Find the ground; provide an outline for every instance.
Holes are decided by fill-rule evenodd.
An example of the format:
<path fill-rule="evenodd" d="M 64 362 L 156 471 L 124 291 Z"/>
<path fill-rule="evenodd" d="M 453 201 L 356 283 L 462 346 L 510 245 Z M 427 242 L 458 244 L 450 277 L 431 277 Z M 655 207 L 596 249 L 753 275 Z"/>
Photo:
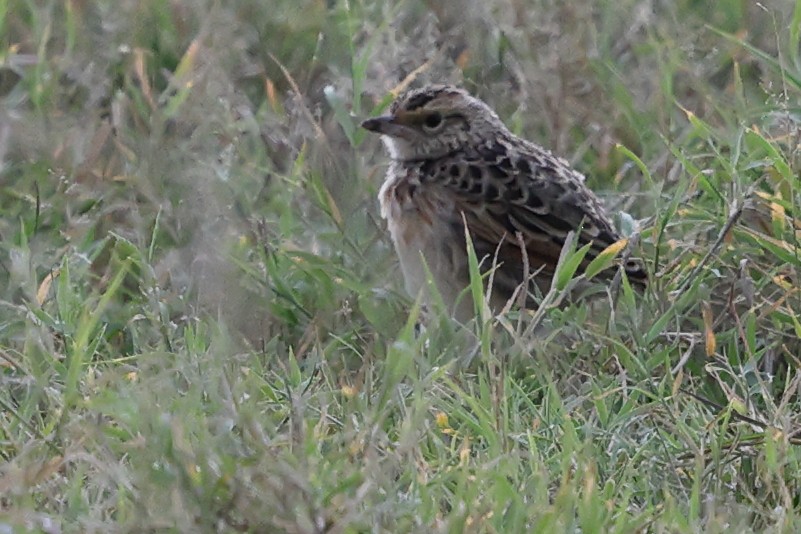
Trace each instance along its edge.
<path fill-rule="evenodd" d="M 633 532 L 799 531 L 801 302 L 797 287 L 801 67 L 801 2 L 627 0 L 565 3 L 537 0 L 432 2 L 137 0 L 108 2 L 0 0 L 0 436 L 0 530 L 10 532 Z M 455 82 L 489 102 L 512 130 L 559 153 L 584 173 L 650 270 L 648 290 L 597 285 L 595 301 L 558 304 L 581 253 L 567 249 L 557 285 L 536 313 L 485 313 L 465 329 L 407 297 L 375 198 L 388 160 L 378 140 L 357 125 L 386 109 L 395 91 L 429 82 Z M 483 285 L 476 279 L 471 292 L 480 305 Z"/>

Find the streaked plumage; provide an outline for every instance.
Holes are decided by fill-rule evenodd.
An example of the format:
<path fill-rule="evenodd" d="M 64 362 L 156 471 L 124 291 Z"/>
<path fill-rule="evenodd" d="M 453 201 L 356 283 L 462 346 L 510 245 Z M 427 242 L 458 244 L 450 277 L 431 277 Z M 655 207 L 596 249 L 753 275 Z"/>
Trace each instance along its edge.
<path fill-rule="evenodd" d="M 391 163 L 379 195 L 382 214 L 387 220 L 409 293 L 415 297 L 425 286 L 426 265 L 439 291 L 457 319 L 464 321 L 473 316 L 473 305 L 468 296 L 457 302 L 457 298 L 469 282 L 465 238 L 465 220 L 477 254 L 485 269 L 492 268 L 497 257 L 492 290 L 493 303 L 503 304 L 530 273 L 525 273 L 521 239 L 524 245 L 530 271 L 536 274 L 535 283 L 549 282 L 569 231 L 577 232 L 579 246 L 592 243 L 585 265 L 620 237 L 597 198 L 584 184 L 584 176 L 547 150 L 512 134 L 486 103 L 453 86 L 435 85 L 405 93 L 392 104 L 389 114 L 364 121 L 363 128 L 382 134 L 391 157 Z M 647 276 L 641 262 L 634 260 L 624 266 L 631 281 L 644 282 Z"/>

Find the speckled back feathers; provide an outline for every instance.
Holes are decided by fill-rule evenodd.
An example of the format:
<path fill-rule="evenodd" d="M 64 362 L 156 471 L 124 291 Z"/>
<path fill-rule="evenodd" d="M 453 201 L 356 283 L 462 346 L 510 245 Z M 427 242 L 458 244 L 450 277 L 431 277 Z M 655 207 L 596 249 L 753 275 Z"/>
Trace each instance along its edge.
<path fill-rule="evenodd" d="M 428 263 L 437 249 L 464 248 L 464 225 L 465 221 L 475 249 L 488 267 L 494 263 L 494 289 L 507 298 L 529 275 L 523 272 L 523 263 L 544 277 L 552 274 L 569 233 L 576 232 L 579 246 L 591 243 L 585 265 L 607 247 L 621 239 L 598 199 L 585 185 L 583 176 L 549 151 L 512 134 L 486 104 L 454 86 L 437 85 L 411 91 L 397 98 L 386 117 L 365 121 L 366 128 L 383 134 L 393 160 L 380 196 L 383 213 L 390 223 L 390 229 L 403 266 L 403 254 L 422 255 Z M 413 233 L 408 227 L 432 226 L 434 219 L 447 235 L 430 237 L 441 242 L 404 246 L 403 238 Z M 646 276 L 643 264 L 635 259 L 624 267 L 634 282 L 645 282 Z M 439 277 L 458 276 L 462 266 L 451 265 L 452 273 L 441 272 Z M 442 256 L 452 257 L 452 263 L 460 263 L 458 252 L 448 250 Z"/>

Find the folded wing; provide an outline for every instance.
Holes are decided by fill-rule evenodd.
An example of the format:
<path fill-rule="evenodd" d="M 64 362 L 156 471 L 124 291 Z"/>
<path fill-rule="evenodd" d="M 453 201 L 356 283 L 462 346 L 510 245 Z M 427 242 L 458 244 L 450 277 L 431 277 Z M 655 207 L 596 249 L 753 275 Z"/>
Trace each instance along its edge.
<path fill-rule="evenodd" d="M 579 247 L 591 244 L 582 268 L 609 246 L 621 239 L 597 198 L 584 184 L 584 178 L 564 161 L 535 145 L 517 140 L 513 148 L 508 143 L 515 141 L 499 140 L 480 148 L 473 154 L 461 153 L 454 157 L 424 163 L 421 175 L 454 193 L 457 211 L 464 214 L 478 258 L 498 259 L 494 285 L 510 294 L 529 274 L 524 272 L 524 250 L 530 271 L 551 275 L 555 269 L 563 246 L 571 230 L 577 234 Z M 629 260 L 624 269 L 632 282 L 645 283 L 647 278 L 643 263 L 638 260 Z M 463 221 L 452 221 L 458 226 Z"/>

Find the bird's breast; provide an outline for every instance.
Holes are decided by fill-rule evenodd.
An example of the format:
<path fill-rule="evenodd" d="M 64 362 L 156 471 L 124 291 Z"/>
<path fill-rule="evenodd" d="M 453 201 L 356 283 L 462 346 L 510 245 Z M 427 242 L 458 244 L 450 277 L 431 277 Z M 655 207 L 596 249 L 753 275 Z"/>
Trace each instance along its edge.
<path fill-rule="evenodd" d="M 435 184 L 422 182 L 414 169 L 391 167 L 379 194 L 382 215 L 386 220 L 400 263 L 407 291 L 414 298 L 424 289 L 428 271 L 447 305 L 453 304 L 465 285 L 466 254 L 463 227 L 458 223 L 461 219 L 451 198 Z"/>
<path fill-rule="evenodd" d="M 387 220 L 395 242 L 408 243 L 422 239 L 427 240 L 450 237 L 440 234 L 451 233 L 449 221 L 453 220 L 456 214 L 456 210 L 453 199 L 436 184 L 424 183 L 420 178 L 418 169 L 393 166 L 389 171 L 386 179 L 379 193 L 382 217 Z"/>

